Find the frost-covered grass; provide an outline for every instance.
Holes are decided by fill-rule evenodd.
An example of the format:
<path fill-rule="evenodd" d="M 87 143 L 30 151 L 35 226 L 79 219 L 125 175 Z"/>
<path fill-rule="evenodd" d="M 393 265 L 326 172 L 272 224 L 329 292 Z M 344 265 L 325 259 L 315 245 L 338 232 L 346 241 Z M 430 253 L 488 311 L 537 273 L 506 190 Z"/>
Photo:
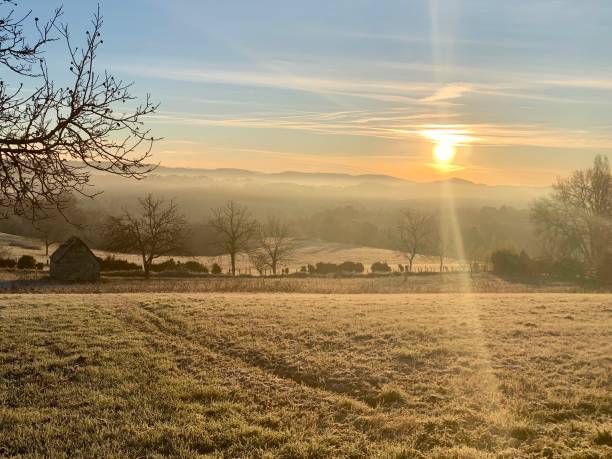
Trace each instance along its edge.
<path fill-rule="evenodd" d="M 0 456 L 57 457 L 335 457 L 430 457 L 435 458 L 612 457 L 612 296 L 564 294 L 482 294 L 342 295 L 296 294 L 192 293 L 188 294 L 0 295 Z"/>

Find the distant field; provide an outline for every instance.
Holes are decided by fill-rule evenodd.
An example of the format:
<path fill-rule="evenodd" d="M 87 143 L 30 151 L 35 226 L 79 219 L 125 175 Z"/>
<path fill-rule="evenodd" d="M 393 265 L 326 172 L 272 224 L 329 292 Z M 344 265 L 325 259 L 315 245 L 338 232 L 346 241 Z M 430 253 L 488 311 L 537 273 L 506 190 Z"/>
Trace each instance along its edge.
<path fill-rule="evenodd" d="M 288 277 L 227 277 L 205 276 L 169 277 L 162 275 L 153 275 L 149 280 L 142 277 L 103 276 L 100 281 L 93 283 L 63 283 L 50 280 L 46 272 L 18 270 L 0 270 L 0 292 L 23 293 L 190 293 L 218 292 L 293 293 L 363 294 L 380 293 L 594 293 L 610 292 L 610 288 L 590 286 L 567 282 L 528 283 L 503 279 L 490 273 L 459 273 L 399 275 L 363 275 L 348 277 L 324 276 Z"/>
<path fill-rule="evenodd" d="M 521 295 L 446 295 L 150 294 L 48 295 L 0 295 L 0 456 L 49 457 L 273 457 L 488 458 L 547 457 L 612 458 L 612 295 L 531 294 Z"/>
<path fill-rule="evenodd" d="M 340 263 L 346 261 L 362 262 L 367 270 L 373 263 L 378 261 L 387 262 L 393 269 L 397 270 L 397 264 L 407 264 L 406 259 L 399 253 L 391 250 L 357 246 L 332 242 L 299 240 L 293 261 L 286 265 L 293 272 L 299 270 L 301 266 L 323 262 Z M 43 242 L 37 239 L 27 238 L 4 233 L 0 233 L 0 252 L 5 252 L 4 256 L 17 257 L 25 254 L 34 256 L 38 261 L 46 263 L 45 248 Z M 229 261 L 227 256 L 218 256 L 214 257 L 202 256 L 186 257 L 174 256 L 172 257 L 161 257 L 158 262 L 171 258 L 182 261 L 196 260 L 207 266 L 217 263 L 222 267 L 225 272 L 229 270 Z M 414 266 L 416 271 L 423 270 L 437 271 L 440 265 L 437 257 L 417 255 Z M 112 255 L 140 264 L 141 260 L 137 255 L 123 254 L 114 254 L 106 251 L 94 250 L 95 254 L 101 257 Z M 256 274 L 256 270 L 252 269 L 247 256 L 238 256 L 237 267 L 242 273 Z M 465 268 L 464 264 L 454 259 L 449 259 L 445 262 L 450 268 L 461 269 Z M 57 248 L 58 244 L 53 244 L 50 248 L 50 254 Z"/>

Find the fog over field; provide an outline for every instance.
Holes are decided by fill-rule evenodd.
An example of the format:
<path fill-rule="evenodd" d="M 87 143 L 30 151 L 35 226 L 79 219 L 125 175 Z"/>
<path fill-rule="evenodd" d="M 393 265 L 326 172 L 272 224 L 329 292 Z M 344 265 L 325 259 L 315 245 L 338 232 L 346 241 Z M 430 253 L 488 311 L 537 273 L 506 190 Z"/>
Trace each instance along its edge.
<path fill-rule="evenodd" d="M 544 196 L 550 189 L 546 187 L 494 186 L 475 183 L 460 179 L 452 179 L 429 182 L 414 182 L 390 176 L 309 173 L 301 172 L 265 173 L 236 169 L 209 169 L 170 168 L 161 166 L 143 180 L 136 182 L 106 175 L 95 175 L 92 184 L 100 190 L 104 190 L 101 201 L 113 201 L 131 198 L 148 192 L 159 193 L 179 199 L 190 217 L 195 218 L 208 206 L 216 206 L 230 199 L 241 201 L 253 208 L 255 213 L 281 212 L 293 217 L 327 208 L 348 205 L 370 208 L 396 208 L 401 206 L 438 207 L 444 194 L 449 193 L 454 197 L 456 205 L 461 208 L 479 208 L 485 206 L 510 206 L 524 209 L 535 199 Z"/>

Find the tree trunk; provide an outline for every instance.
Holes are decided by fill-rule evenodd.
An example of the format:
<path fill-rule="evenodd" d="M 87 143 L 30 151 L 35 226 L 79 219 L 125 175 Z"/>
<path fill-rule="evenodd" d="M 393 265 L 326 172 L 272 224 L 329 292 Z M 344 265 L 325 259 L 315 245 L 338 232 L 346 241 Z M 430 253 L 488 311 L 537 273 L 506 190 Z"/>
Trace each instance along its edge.
<path fill-rule="evenodd" d="M 236 255 L 235 253 L 231 253 L 230 255 L 231 263 L 231 270 L 232 276 L 235 276 L 236 269 L 235 266 L 235 261 Z"/>
<path fill-rule="evenodd" d="M 49 238 L 46 234 L 45 239 L 45 247 L 46 251 L 45 254 L 47 258 L 49 255 L 49 247 L 50 245 Z"/>
<path fill-rule="evenodd" d="M 271 265 L 273 275 L 276 275 L 277 268 L 276 261 L 273 261 Z"/>
<path fill-rule="evenodd" d="M 144 254 L 142 257 L 142 259 L 143 269 L 145 278 L 149 278 L 150 266 L 149 261 L 148 263 Z"/>

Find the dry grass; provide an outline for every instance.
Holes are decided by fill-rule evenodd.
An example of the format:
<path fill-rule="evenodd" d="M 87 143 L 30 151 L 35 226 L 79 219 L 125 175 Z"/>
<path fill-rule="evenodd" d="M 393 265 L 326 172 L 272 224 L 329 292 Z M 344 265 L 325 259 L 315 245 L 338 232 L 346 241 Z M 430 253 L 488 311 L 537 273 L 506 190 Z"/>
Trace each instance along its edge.
<path fill-rule="evenodd" d="M 106 294 L 102 295 L 0 295 L 0 455 L 38 457 L 302 457 L 487 458 L 545 457 L 612 458 L 612 295 L 443 295 L 153 294 Z"/>
<path fill-rule="evenodd" d="M 592 292 L 596 289 L 570 283 L 556 283 L 534 284 L 508 281 L 487 273 L 471 275 L 464 273 L 416 275 L 406 277 L 397 275 L 377 277 L 364 276 L 347 278 L 319 277 L 305 278 L 288 277 L 280 278 L 251 278 L 205 277 L 177 278 L 154 276 L 149 280 L 138 277 L 104 277 L 99 283 L 59 283 L 46 280 L 46 273 L 37 272 L 5 271 L 0 270 L 0 292 L 31 293 L 139 293 L 212 292 L 295 293 L 361 294 L 384 293 L 456 293 L 467 292 L 490 293 L 524 293 L 535 292 L 577 293 Z"/>

